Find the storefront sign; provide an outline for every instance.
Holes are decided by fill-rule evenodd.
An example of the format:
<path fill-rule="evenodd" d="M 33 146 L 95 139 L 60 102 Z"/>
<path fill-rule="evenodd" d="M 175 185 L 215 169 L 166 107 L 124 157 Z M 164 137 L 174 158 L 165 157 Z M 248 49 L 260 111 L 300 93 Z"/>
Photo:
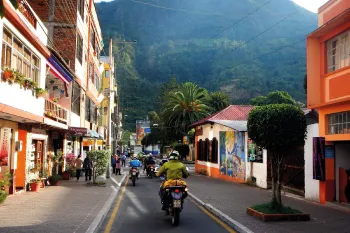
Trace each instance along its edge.
<path fill-rule="evenodd" d="M 251 139 L 248 139 L 248 161 L 252 162 L 263 163 L 263 152 L 262 148 L 258 147 Z"/>
<path fill-rule="evenodd" d="M 318 180 L 324 181 L 325 179 L 325 138 L 323 137 L 313 137 L 313 179 Z"/>
<path fill-rule="evenodd" d="M 87 128 L 75 127 L 69 127 L 69 131 L 70 131 L 75 135 L 86 135 L 87 133 Z"/>
<path fill-rule="evenodd" d="M 32 133 L 37 134 L 41 134 L 46 135 L 46 131 L 42 129 L 34 128 L 32 128 Z"/>
<path fill-rule="evenodd" d="M 1 128 L 0 131 L 0 166 L 8 166 L 9 164 L 9 158 L 11 150 L 11 128 Z"/>

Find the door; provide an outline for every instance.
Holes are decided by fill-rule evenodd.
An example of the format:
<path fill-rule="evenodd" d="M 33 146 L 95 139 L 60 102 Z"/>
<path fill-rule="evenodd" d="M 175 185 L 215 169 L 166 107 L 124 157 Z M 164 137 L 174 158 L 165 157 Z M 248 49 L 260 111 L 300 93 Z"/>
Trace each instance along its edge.
<path fill-rule="evenodd" d="M 43 141 L 39 141 L 39 140 L 36 142 L 35 161 L 36 159 L 35 164 L 37 165 L 41 172 L 42 172 L 43 164 Z"/>

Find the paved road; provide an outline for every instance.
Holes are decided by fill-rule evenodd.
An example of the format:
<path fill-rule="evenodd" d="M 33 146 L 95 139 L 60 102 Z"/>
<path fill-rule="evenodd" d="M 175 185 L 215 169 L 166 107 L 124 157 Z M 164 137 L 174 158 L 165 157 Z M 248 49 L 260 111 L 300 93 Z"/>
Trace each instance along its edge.
<path fill-rule="evenodd" d="M 226 230 L 223 226 L 218 223 L 192 202 L 190 198 L 185 199 L 184 209 L 181 214 L 180 221 L 180 226 L 174 228 L 171 223 L 171 217 L 165 215 L 163 211 L 161 211 L 161 205 L 157 191 L 160 183 L 160 180 L 156 178 L 150 179 L 145 177 L 141 177 L 138 179 L 134 188 L 130 180 L 129 180 L 122 197 L 115 219 L 112 213 L 115 208 L 117 201 L 113 205 L 100 229 L 100 233 L 108 232 L 129 233 L 158 233 L 171 232 L 192 233 L 213 232 L 217 233 L 226 232 L 235 232 Z M 111 228 L 107 227 L 108 223 L 111 218 L 113 220 Z"/>

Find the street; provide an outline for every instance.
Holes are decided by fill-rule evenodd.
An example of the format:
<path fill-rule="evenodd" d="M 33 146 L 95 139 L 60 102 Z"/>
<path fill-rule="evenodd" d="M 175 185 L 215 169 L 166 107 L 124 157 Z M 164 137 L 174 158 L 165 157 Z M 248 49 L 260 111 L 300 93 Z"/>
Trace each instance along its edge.
<path fill-rule="evenodd" d="M 141 171 L 141 176 L 134 188 L 129 179 L 127 183 L 124 192 L 119 192 L 122 196 L 119 207 L 118 204 L 118 200 L 115 201 L 101 226 L 100 231 L 102 233 L 116 232 L 121 233 L 137 233 L 142 232 L 146 233 L 177 232 L 189 233 L 204 232 L 214 232 L 218 233 L 223 232 L 235 232 L 219 220 L 214 217 L 213 218 L 192 202 L 190 198 L 186 198 L 183 211 L 181 213 L 180 220 L 180 224 L 177 228 L 172 226 L 170 216 L 165 216 L 165 213 L 161 209 L 160 199 L 158 193 L 160 182 L 158 178 L 151 179 L 144 176 Z M 124 172 L 128 172 L 128 168 L 125 168 Z M 117 210 L 116 216 L 112 213 Z"/>

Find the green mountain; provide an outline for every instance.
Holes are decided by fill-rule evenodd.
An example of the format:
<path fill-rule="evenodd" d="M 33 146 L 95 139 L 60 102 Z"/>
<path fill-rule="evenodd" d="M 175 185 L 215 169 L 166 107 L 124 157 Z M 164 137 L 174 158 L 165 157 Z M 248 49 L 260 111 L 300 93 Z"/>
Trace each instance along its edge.
<path fill-rule="evenodd" d="M 305 41 L 306 35 L 317 28 L 317 15 L 298 6 L 289 0 L 116 0 L 108 3 L 103 2 L 96 5 L 99 18 L 106 44 L 111 37 L 114 41 L 114 52 L 116 56 L 117 78 L 122 109 L 126 115 L 126 129 L 135 128 L 135 119 L 143 119 L 150 110 L 158 108 L 155 100 L 160 84 L 166 81 L 174 74 L 179 81 L 190 81 L 195 82 L 209 90 L 221 90 L 229 94 L 233 103 L 248 103 L 250 99 L 259 95 L 265 95 L 272 90 L 283 90 L 289 92 L 295 100 L 305 102 L 305 96 L 303 86 L 303 79 L 306 72 L 305 57 Z M 129 41 L 137 40 L 136 44 L 126 43 L 116 43 L 124 40 Z"/>

